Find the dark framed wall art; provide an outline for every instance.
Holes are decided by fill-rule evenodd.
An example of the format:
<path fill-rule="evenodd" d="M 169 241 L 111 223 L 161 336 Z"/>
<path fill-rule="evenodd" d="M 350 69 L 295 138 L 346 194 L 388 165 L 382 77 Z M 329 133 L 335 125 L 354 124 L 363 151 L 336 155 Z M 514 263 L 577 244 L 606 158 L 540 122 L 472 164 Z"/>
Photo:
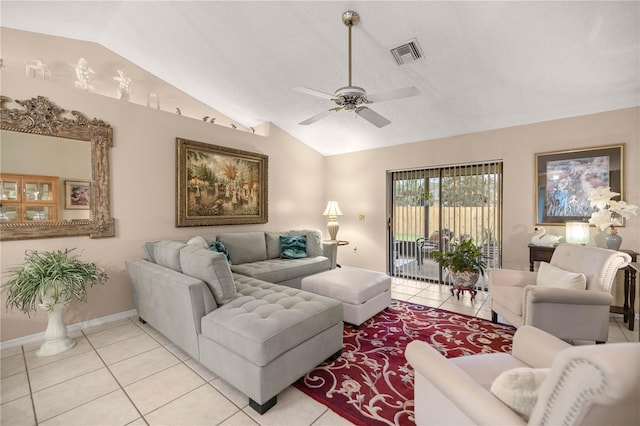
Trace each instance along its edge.
<path fill-rule="evenodd" d="M 251 224 L 266 223 L 268 219 L 268 156 L 261 154 L 179 138 L 176 138 L 177 179 L 176 227 L 240 224 Z"/>
<path fill-rule="evenodd" d="M 535 155 L 536 191 L 536 225 L 552 225 L 563 224 L 569 221 L 587 221 L 593 210 L 589 204 L 588 198 L 591 192 L 599 186 L 610 187 L 612 191 L 620 193 L 623 198 L 623 185 L 624 144 L 597 147 L 553 152 L 539 153 Z"/>

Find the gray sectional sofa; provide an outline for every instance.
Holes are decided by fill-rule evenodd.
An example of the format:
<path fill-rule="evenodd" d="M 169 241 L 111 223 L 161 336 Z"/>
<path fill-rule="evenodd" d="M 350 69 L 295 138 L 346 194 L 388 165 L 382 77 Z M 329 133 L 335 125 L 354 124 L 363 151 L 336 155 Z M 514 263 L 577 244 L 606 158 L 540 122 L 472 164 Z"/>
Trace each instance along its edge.
<path fill-rule="evenodd" d="M 220 234 L 215 240 L 223 241 L 229 255 L 209 248 L 214 238 L 194 238 L 187 243 L 175 241 L 158 241 L 145 244 L 146 258 L 126 261 L 137 311 L 141 321 L 147 322 L 200 363 L 247 395 L 252 408 L 262 414 L 277 402 L 277 394 L 326 359 L 339 355 L 342 348 L 343 309 L 340 301 L 297 289 L 303 277 L 335 267 L 336 243 L 311 242 L 306 258 L 282 259 L 275 257 L 275 240 L 288 233 L 244 232 Z M 288 285 L 274 284 L 268 279 Z"/>
<path fill-rule="evenodd" d="M 280 284 L 300 289 L 302 277 L 336 268 L 337 248 L 337 243 L 322 241 L 320 231 L 314 230 L 293 230 L 284 232 L 250 232 L 222 233 L 217 236 L 217 240 L 222 242 L 228 251 L 232 272 L 273 283 Z M 302 235 L 306 237 L 306 244 L 307 256 L 299 259 L 281 259 L 280 237 L 288 237 L 296 235 Z"/>

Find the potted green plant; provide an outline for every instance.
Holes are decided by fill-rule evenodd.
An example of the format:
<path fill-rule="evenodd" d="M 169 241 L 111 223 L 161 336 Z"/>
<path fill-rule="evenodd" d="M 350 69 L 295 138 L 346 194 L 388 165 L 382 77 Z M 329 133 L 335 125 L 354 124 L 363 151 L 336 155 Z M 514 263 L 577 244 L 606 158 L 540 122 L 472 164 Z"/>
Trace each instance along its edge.
<path fill-rule="evenodd" d="M 48 312 L 48 323 L 44 342 L 37 353 L 40 356 L 47 356 L 56 354 L 69 349 L 75 345 L 75 341 L 67 336 L 67 329 L 62 319 L 64 308 L 75 298 L 82 301 L 86 301 L 86 285 L 105 284 L 108 275 L 100 268 L 93 263 L 80 260 L 77 255 L 70 254 L 74 249 L 62 251 L 42 251 L 28 250 L 25 254 L 25 262 L 21 265 L 10 268 L 8 272 L 10 277 L 6 283 L 2 285 L 2 291 L 7 293 L 6 308 L 16 308 L 28 314 L 35 311 L 38 306 Z"/>
<path fill-rule="evenodd" d="M 476 245 L 471 238 L 467 238 L 460 241 L 451 243 L 448 251 L 433 251 L 433 258 L 444 268 L 448 269 L 454 280 L 454 287 L 459 288 L 470 288 L 475 285 L 480 275 L 484 275 L 486 268 L 486 264 L 483 259 L 483 255 L 482 248 Z"/>
<path fill-rule="evenodd" d="M 427 191 L 425 191 L 420 194 L 419 194 L 417 198 L 418 202 L 419 205 L 428 206 L 430 205 L 430 203 L 433 199 L 433 195 Z"/>

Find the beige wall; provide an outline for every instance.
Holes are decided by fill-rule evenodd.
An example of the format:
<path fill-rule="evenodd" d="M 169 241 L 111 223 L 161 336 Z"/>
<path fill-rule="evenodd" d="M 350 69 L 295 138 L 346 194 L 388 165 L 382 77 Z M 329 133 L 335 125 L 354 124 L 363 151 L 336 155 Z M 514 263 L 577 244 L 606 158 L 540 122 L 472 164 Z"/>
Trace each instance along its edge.
<path fill-rule="evenodd" d="M 65 313 L 65 322 L 72 324 L 134 309 L 131 292 L 125 268 L 125 260 L 143 256 L 142 245 L 144 241 L 168 238 L 187 238 L 197 235 L 214 235 L 221 232 L 264 229 L 274 230 L 305 227 L 324 228 L 325 220 L 320 214 L 324 208 L 324 158 L 289 135 L 272 126 L 268 138 L 121 101 L 2 72 L 2 95 L 17 99 L 26 99 L 40 95 L 45 96 L 63 108 L 79 110 L 90 118 L 97 117 L 109 123 L 114 129 L 114 147 L 111 151 L 112 207 L 116 225 L 116 237 L 103 239 L 79 237 L 2 242 L 0 246 L 1 270 L 21 263 L 26 249 L 48 250 L 70 248 L 77 248 L 83 259 L 93 261 L 106 268 L 110 278 L 106 285 L 92 288 L 88 292 L 88 303 L 74 303 Z M 263 225 L 175 228 L 175 140 L 180 137 L 269 155 L 269 222 Z M 46 326 L 46 315 L 40 312 L 30 318 L 21 313 L 4 309 L 4 297 L 1 311 L 1 342 L 44 331 Z"/>
<path fill-rule="evenodd" d="M 83 259 L 95 261 L 106 268 L 110 278 L 105 286 L 89 289 L 89 301 L 85 304 L 75 303 L 66 314 L 66 323 L 75 323 L 133 309 L 133 303 L 124 263 L 126 259 L 142 256 L 142 243 L 147 240 L 169 238 L 186 238 L 200 234 L 212 235 L 225 231 L 311 227 L 325 228 L 326 218 L 320 216 L 328 199 L 336 199 L 345 215 L 340 218 L 339 238 L 351 241 L 349 246 L 339 247 L 339 260 L 341 264 L 386 271 L 386 231 L 385 174 L 389 170 L 493 160 L 504 160 L 504 267 L 526 269 L 528 264 L 527 244 L 531 237 L 534 224 L 534 154 L 540 152 L 625 143 L 625 199 L 640 205 L 640 146 L 640 108 L 636 108 L 458 136 L 324 158 L 273 125 L 264 137 L 251 134 L 35 80 L 12 76 L 2 73 L 2 94 L 21 100 L 43 94 L 64 108 L 77 109 L 91 118 L 97 117 L 113 125 L 115 143 L 112 152 L 112 204 L 117 236 L 109 239 L 69 238 L 6 242 L 0 244 L 2 270 L 21 262 L 26 249 L 59 249 L 75 247 L 81 250 Z M 175 136 L 269 155 L 269 224 L 253 225 L 197 228 L 175 228 Z M 41 312 L 32 317 L 1 309 L 1 341 L 44 331 L 47 319 Z M 640 251 L 640 218 L 632 218 L 620 232 L 624 239 L 623 247 Z M 592 229 L 592 243 L 602 245 L 601 234 Z M 564 235 L 564 227 L 546 227 L 549 233 Z M 365 213 L 365 221 L 358 220 L 359 213 Z"/>
<path fill-rule="evenodd" d="M 339 263 L 382 271 L 386 271 L 386 171 L 392 170 L 495 160 L 504 160 L 504 239 L 503 268 L 528 269 L 528 245 L 535 225 L 534 174 L 534 153 L 625 143 L 625 200 L 634 204 L 640 204 L 640 107 L 604 113 L 507 128 L 330 157 L 326 157 L 326 198 L 337 200 L 344 215 L 340 219 L 339 239 L 350 240 L 350 245 L 339 248 Z M 618 230 L 623 239 L 622 247 L 640 251 L 640 216 L 627 220 L 627 226 Z M 591 244 L 603 246 L 603 234 L 591 227 Z M 564 235 L 564 226 L 546 226 L 549 234 Z M 365 221 L 359 221 L 359 213 L 365 213 Z"/>

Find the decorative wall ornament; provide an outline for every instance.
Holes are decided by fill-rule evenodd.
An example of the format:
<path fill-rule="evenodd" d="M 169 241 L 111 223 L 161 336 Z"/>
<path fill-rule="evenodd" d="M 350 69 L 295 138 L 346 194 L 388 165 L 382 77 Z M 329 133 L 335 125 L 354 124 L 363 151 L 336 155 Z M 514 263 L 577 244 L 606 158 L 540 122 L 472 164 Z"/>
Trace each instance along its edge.
<path fill-rule="evenodd" d="M 41 60 L 36 59 L 29 61 L 26 65 L 26 76 L 29 77 L 36 78 L 40 77 L 43 80 L 47 79 L 51 81 L 51 74 L 47 66 Z"/>
<path fill-rule="evenodd" d="M 156 93 L 152 92 L 149 92 L 147 96 L 146 105 L 147 107 L 151 107 L 152 103 L 155 102 L 155 108 L 159 110 L 160 110 L 160 104 L 159 97 Z"/>
<path fill-rule="evenodd" d="M 76 75 L 77 79 L 75 82 L 75 87 L 86 91 L 95 89 L 89 82 L 92 74 L 96 75 L 95 74 L 94 70 L 88 66 L 88 63 L 85 58 L 79 58 L 75 68 Z"/>
<path fill-rule="evenodd" d="M 131 83 L 131 79 L 125 76 L 124 72 L 120 70 L 117 70 L 118 76 L 113 77 L 114 80 L 119 82 L 117 94 L 119 99 L 126 101 L 128 101 L 130 97 Z"/>
<path fill-rule="evenodd" d="M 245 224 L 267 223 L 268 219 L 268 156 L 264 155 L 205 143 L 176 138 L 177 162 L 176 226 L 180 227 L 214 225 Z"/>

